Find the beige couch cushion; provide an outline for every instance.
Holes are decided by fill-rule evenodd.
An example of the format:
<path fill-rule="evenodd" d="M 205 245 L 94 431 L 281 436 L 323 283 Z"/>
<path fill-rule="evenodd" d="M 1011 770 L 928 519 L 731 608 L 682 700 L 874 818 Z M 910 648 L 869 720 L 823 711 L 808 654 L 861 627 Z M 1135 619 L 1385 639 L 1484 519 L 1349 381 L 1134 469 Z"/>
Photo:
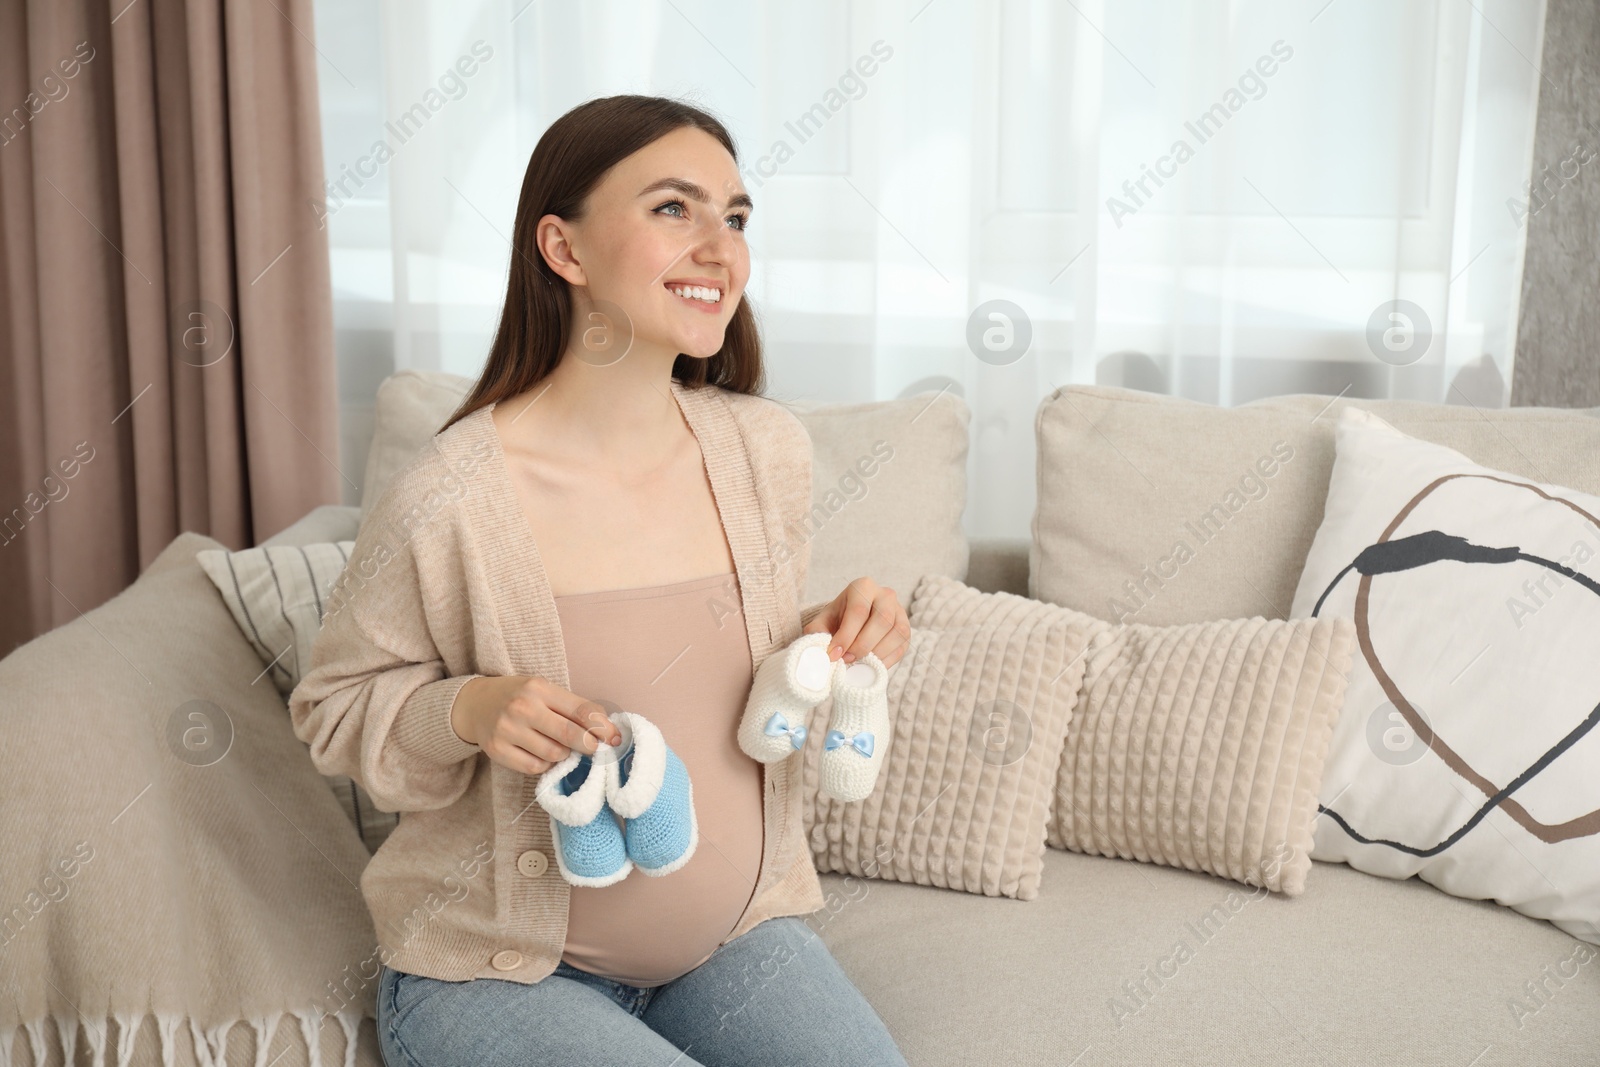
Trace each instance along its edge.
<path fill-rule="evenodd" d="M 938 573 L 961 579 L 966 573 L 969 546 L 961 524 L 965 504 L 968 410 L 963 400 L 953 394 L 926 393 L 903 399 L 851 405 L 791 405 L 813 441 L 813 508 L 806 526 L 789 534 L 797 544 L 810 539 L 812 552 L 802 604 L 833 599 L 853 579 L 866 576 L 896 591 L 904 604 L 921 573 Z M 378 390 L 375 429 L 362 491 L 363 516 L 403 464 L 425 446 L 470 390 L 471 380 L 454 374 L 405 370 L 386 379 Z"/>
<path fill-rule="evenodd" d="M 1451 898 L 1420 882 L 1373 878 L 1339 864 L 1315 864 L 1313 891 L 1292 899 L 1204 874 L 1049 849 L 1038 899 L 1024 903 L 823 873 L 824 908 L 806 918 L 890 1028 L 908 1061 L 918 1067 L 1068 1067 L 1147 1067 L 1152 1064 L 1237 1067 L 1406 1065 L 1410 1067 L 1468 1067 L 1593 1064 L 1600 1049 L 1600 963 L 1593 948 L 1492 902 Z"/>
<path fill-rule="evenodd" d="M 1525 408 L 1490 410 L 1407 401 L 1356 401 L 1309 395 L 1274 397 L 1231 408 L 1112 387 L 1068 386 L 1054 391 L 1038 408 L 1038 499 L 1030 558 L 1030 595 L 1108 619 L 1156 625 L 1262 615 L 1286 618 L 1301 570 L 1320 521 L 1334 456 L 1333 429 L 1342 406 L 1354 403 L 1371 410 L 1403 432 L 1456 449 L 1484 466 L 1600 494 L 1600 420 L 1595 411 Z"/>
<path fill-rule="evenodd" d="M 807 529 L 794 535 L 815 537 L 803 604 L 836 597 L 852 579 L 865 576 L 896 591 L 901 604 L 908 604 L 917 580 L 927 572 L 963 579 L 968 568 L 969 548 L 962 521 L 966 498 L 969 411 L 963 399 L 951 393 L 923 393 L 902 399 L 845 405 L 807 405 L 795 409 L 813 442 L 813 507 Z"/>
<path fill-rule="evenodd" d="M 424 447 L 464 399 L 473 384 L 470 378 L 442 372 L 427 372 L 407 369 L 396 372 L 379 384 L 375 403 L 374 426 L 362 487 L 360 509 L 364 516 L 403 466 Z"/>
<path fill-rule="evenodd" d="M 360 518 L 360 507 L 345 505 L 321 505 L 311 510 L 294 523 L 261 542 L 261 547 L 268 547 L 344 541 L 353 541 L 358 531 Z"/>

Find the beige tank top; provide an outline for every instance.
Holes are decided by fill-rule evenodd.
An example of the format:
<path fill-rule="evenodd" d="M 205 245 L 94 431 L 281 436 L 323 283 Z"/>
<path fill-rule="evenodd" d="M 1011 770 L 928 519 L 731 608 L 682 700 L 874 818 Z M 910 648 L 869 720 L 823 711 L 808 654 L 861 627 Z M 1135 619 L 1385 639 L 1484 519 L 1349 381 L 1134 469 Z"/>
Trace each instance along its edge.
<path fill-rule="evenodd" d="M 706 960 L 741 919 L 756 886 L 764 845 L 762 767 L 737 745 L 737 729 L 753 679 L 751 654 L 736 575 L 730 573 L 670 584 L 555 597 L 569 665 L 569 689 L 579 696 L 607 703 L 608 708 L 638 713 L 656 725 L 688 771 L 700 839 L 690 862 L 670 874 L 654 878 L 635 870 L 620 881 L 604 887 L 571 886 L 567 934 L 562 959 L 574 967 L 636 986 L 655 986 L 676 979 Z"/>

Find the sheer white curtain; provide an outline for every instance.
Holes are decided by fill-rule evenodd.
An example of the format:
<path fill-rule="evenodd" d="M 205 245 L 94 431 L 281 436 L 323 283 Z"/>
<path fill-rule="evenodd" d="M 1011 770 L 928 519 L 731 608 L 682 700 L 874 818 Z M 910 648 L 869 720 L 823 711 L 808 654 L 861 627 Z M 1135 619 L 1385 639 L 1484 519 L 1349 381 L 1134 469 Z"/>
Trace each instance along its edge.
<path fill-rule="evenodd" d="M 397 368 L 441 369 L 472 377 L 481 368 L 505 284 L 510 229 L 524 167 L 542 129 L 589 97 L 631 92 L 681 96 L 714 112 L 738 140 L 745 183 L 757 203 L 748 238 L 774 396 L 810 402 L 859 402 L 948 387 L 973 410 L 968 534 L 1025 537 L 1034 504 L 1033 414 L 1044 395 L 1068 382 L 1123 385 L 1227 405 L 1287 392 L 1411 398 L 1494 407 L 1508 403 L 1539 79 L 1544 0 L 836 0 L 813 3 L 620 0 L 573 4 L 536 0 L 316 0 L 329 187 L 323 212 L 329 225 L 348 460 L 359 471 L 376 381 Z"/>

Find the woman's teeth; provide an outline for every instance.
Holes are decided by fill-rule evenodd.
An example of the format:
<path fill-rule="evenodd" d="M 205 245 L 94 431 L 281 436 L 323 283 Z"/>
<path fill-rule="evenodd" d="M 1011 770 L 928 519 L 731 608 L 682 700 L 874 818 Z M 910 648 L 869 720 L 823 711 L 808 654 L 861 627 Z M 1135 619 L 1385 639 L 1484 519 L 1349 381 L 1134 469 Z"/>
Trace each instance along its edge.
<path fill-rule="evenodd" d="M 682 286 L 678 287 L 669 287 L 669 291 L 681 297 L 698 300 L 713 304 L 720 303 L 721 291 L 717 289 L 693 286 Z"/>

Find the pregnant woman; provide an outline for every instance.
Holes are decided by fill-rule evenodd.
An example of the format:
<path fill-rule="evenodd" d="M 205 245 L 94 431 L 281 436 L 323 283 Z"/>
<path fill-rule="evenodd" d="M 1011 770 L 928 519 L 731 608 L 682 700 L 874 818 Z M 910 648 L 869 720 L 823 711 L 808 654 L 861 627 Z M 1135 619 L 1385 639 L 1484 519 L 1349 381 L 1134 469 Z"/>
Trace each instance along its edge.
<path fill-rule="evenodd" d="M 635 1065 L 904 1065 L 890 1033 L 803 918 L 825 904 L 803 832 L 801 756 L 761 764 L 741 752 L 736 736 L 758 663 L 806 633 L 830 633 L 829 659 L 848 663 L 873 653 L 891 668 L 906 651 L 911 630 L 894 592 L 862 576 L 831 600 L 802 607 L 810 504 L 810 440 L 796 416 L 764 396 L 760 337 L 743 291 L 750 272 L 745 230 L 752 209 L 727 130 L 707 113 L 670 99 L 621 95 L 582 104 L 552 124 L 533 152 L 519 197 L 505 306 L 483 375 L 445 425 L 398 474 L 362 521 L 343 598 L 329 605 L 309 670 L 290 698 L 293 725 L 321 771 L 353 776 L 383 809 L 405 813 L 360 878 L 380 946 L 376 985 L 379 1042 L 388 1067 Z M 654 724 L 689 772 L 700 839 L 688 861 L 671 873 L 582 887 L 563 879 L 549 817 L 534 797 L 540 775 L 573 753 L 625 759 L 627 742 L 610 715 L 630 711 Z"/>

